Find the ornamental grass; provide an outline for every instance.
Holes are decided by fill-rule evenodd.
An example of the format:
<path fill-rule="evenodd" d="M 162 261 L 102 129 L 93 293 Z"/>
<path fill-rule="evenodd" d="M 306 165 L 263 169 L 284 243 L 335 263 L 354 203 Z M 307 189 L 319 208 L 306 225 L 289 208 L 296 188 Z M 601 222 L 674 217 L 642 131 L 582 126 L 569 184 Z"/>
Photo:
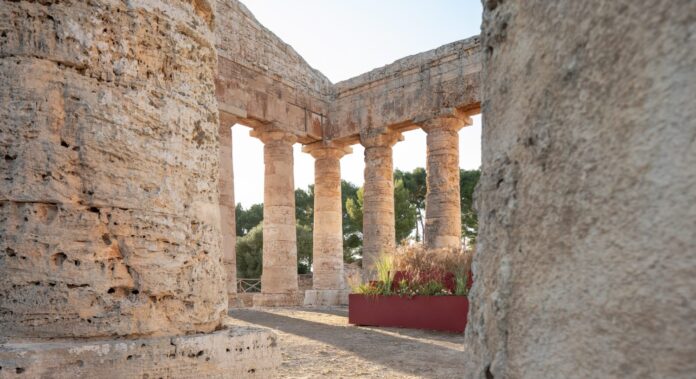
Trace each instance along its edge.
<path fill-rule="evenodd" d="M 469 279 L 473 250 L 444 249 L 425 249 L 422 244 L 401 244 L 393 255 L 382 255 L 375 265 L 377 280 L 359 284 L 353 287 L 353 292 L 368 295 L 432 296 L 449 295 L 466 296 L 468 291 Z"/>

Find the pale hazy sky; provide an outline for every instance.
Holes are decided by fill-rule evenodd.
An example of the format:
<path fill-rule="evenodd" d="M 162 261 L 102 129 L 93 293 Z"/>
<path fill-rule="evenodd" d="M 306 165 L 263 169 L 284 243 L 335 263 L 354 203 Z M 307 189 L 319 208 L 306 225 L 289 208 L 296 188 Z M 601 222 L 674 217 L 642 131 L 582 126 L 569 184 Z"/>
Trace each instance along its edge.
<path fill-rule="evenodd" d="M 403 57 L 432 49 L 451 42 L 469 37 L 480 33 L 481 13 L 481 0 L 242 0 L 261 23 L 294 48 L 313 67 L 321 71 L 334 83 L 356 76 L 371 69 L 383 66 Z M 233 150 L 235 185 L 235 200 L 246 207 L 263 201 L 263 146 L 260 141 L 249 136 L 249 127 L 233 126 Z M 405 140 L 394 146 L 394 167 L 409 171 L 417 167 L 425 167 L 426 154 L 425 133 L 420 130 L 404 133 Z M 468 169 L 478 168 L 480 164 L 480 139 L 481 129 L 480 116 L 475 116 L 473 125 L 460 130 L 460 167 Z M 353 144 L 353 152 L 341 159 L 342 178 L 359 185 L 363 183 L 364 160 L 362 146 Z M 314 162 L 312 157 L 301 152 L 301 144 L 294 144 L 295 187 L 305 188 L 314 182 Z"/>

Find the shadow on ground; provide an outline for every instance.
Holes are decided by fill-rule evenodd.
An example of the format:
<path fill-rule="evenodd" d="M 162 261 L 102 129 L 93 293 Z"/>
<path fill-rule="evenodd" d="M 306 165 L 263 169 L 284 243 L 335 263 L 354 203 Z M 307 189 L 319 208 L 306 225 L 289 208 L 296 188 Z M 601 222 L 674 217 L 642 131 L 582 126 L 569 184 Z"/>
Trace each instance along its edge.
<path fill-rule="evenodd" d="M 424 338 L 430 340 L 436 340 L 444 342 L 450 342 L 462 340 L 464 338 L 457 338 L 464 336 L 461 334 L 456 334 L 438 331 L 428 331 L 400 328 L 367 328 L 374 331 L 383 331 L 405 337 L 420 338 Z M 301 311 L 345 317 L 347 324 L 348 311 L 348 307 L 318 307 L 314 308 L 306 307 Z"/>
<path fill-rule="evenodd" d="M 295 339 L 307 339 L 335 347 L 357 358 L 375 363 L 400 373 L 414 377 L 435 378 L 461 376 L 463 363 L 463 335 L 425 331 L 389 328 L 375 328 L 348 326 L 346 308 L 307 308 L 255 309 L 234 309 L 229 312 L 231 317 L 249 323 L 274 329 L 279 332 L 281 344 L 286 340 L 284 351 L 292 358 L 292 344 L 301 344 L 304 349 L 312 350 L 305 345 L 312 342 L 303 342 Z M 315 350 L 321 351 L 320 343 Z M 284 333 L 290 335 L 285 338 Z"/>

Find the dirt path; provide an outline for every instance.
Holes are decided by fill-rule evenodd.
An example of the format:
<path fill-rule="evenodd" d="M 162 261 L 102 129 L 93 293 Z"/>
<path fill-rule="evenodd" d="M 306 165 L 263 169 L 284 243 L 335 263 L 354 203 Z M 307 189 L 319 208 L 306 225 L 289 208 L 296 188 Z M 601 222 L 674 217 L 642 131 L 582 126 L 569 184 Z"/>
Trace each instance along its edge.
<path fill-rule="evenodd" d="M 347 323 L 347 308 L 343 307 L 319 308 L 234 309 L 229 313 L 240 325 L 254 325 L 272 328 L 279 334 L 283 360 L 279 373 L 282 378 L 455 378 L 462 376 L 463 364 L 463 334 L 458 334 L 390 328 L 355 327 Z"/>

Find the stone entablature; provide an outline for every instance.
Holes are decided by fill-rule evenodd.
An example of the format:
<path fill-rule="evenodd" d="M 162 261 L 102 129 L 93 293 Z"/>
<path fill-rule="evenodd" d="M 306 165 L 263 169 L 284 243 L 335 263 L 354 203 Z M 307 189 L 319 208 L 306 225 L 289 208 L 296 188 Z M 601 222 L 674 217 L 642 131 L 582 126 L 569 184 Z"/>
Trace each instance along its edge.
<path fill-rule="evenodd" d="M 479 112 L 480 103 L 479 90 L 480 86 L 479 75 L 481 66 L 479 52 L 479 36 L 451 43 L 432 50 L 401 59 L 391 64 L 334 85 L 334 98 L 329 110 L 329 123 L 325 129 L 325 137 L 334 140 L 355 141 L 360 134 L 374 128 L 388 128 L 402 131 L 416 128 L 418 124 L 433 118 L 464 112 L 474 114 Z"/>
<path fill-rule="evenodd" d="M 219 0 L 216 19 L 217 48 L 219 57 L 216 91 L 222 123 L 238 122 L 254 128 L 270 124 L 297 135 L 299 143 L 307 144 L 324 139 L 358 143 L 360 133 L 370 129 L 387 127 L 400 130 L 416 129 L 417 125 L 431 118 L 463 111 L 472 114 L 478 112 L 480 102 L 479 91 L 480 58 L 478 51 L 480 43 L 478 36 L 451 43 L 432 50 L 398 60 L 393 63 L 334 85 L 323 74 L 309 66 L 300 55 L 257 21 L 244 5 L 235 0 Z"/>

